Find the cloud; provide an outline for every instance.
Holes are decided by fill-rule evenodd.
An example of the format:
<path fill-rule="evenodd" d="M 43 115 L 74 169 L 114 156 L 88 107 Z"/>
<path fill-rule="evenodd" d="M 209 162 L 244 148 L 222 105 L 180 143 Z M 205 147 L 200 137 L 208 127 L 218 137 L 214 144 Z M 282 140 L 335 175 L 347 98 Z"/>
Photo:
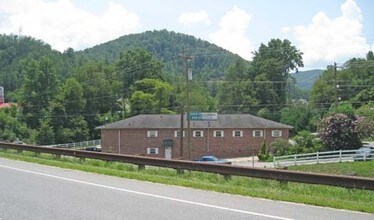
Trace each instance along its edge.
<path fill-rule="evenodd" d="M 60 0 L 48 2 L 43 0 L 30 0 L 26 1 L 18 0 L 0 0 L 0 13 L 5 13 L 7 19 L 0 20 L 0 33 L 12 34 L 18 34 L 19 29 L 22 28 L 22 34 L 35 37 L 42 40 L 51 45 L 55 49 L 62 51 L 70 47 L 76 49 L 81 49 L 114 39 L 123 35 L 136 32 L 141 25 L 139 17 L 134 13 L 129 12 L 120 4 L 109 2 L 107 7 L 100 15 L 96 15 L 82 9 L 77 8 L 71 0 Z"/>
<path fill-rule="evenodd" d="M 248 27 L 251 20 L 251 15 L 248 15 L 245 11 L 241 9 L 235 6 L 223 16 L 220 21 L 219 30 L 209 35 L 212 42 L 232 52 L 236 53 L 245 59 L 250 60 L 252 57 L 253 46 L 249 39 L 245 35 Z"/>
<path fill-rule="evenodd" d="M 209 19 L 207 11 L 201 10 L 196 12 L 192 12 L 186 13 L 188 12 L 183 12 L 179 17 L 178 22 L 184 25 L 188 25 L 192 24 L 201 23 L 208 25 L 212 24 L 211 23 L 211 21 Z"/>
<path fill-rule="evenodd" d="M 304 62 L 306 66 L 315 64 L 316 63 L 331 63 L 335 61 L 344 62 L 353 57 L 364 56 L 370 48 L 365 39 L 362 35 L 363 21 L 361 10 L 357 5 L 354 0 L 348 0 L 340 6 L 341 15 L 334 19 L 329 18 L 324 12 L 317 13 L 313 18 L 311 24 L 304 26 L 297 26 L 291 29 L 291 31 L 299 43 L 299 47 L 302 52 L 304 52 Z M 287 27 L 282 30 L 287 32 Z"/>

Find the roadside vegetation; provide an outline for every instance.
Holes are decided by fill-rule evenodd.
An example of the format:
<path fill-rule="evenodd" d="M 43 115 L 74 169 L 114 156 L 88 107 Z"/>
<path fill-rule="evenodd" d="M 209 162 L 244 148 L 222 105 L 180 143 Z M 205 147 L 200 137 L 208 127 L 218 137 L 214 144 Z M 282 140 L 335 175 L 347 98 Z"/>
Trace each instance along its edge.
<path fill-rule="evenodd" d="M 62 156 L 61 158 L 48 154 L 37 154 L 25 151 L 20 153 L 15 150 L 0 150 L 0 157 L 16 160 L 19 160 L 63 168 L 78 170 L 106 175 L 172 185 L 188 187 L 205 190 L 209 190 L 226 193 L 292 202 L 343 209 L 374 213 L 374 191 L 353 189 L 348 189 L 336 187 L 297 183 L 283 183 L 276 181 L 242 177 L 233 177 L 229 180 L 220 175 L 193 171 L 188 171 L 178 174 L 176 170 L 163 168 L 149 167 L 143 170 L 139 171 L 135 165 L 89 159 L 81 160 L 83 159 Z M 366 163 L 357 163 L 362 168 L 354 169 L 357 175 L 373 177 L 373 171 L 357 171 L 373 168 L 373 162 Z M 333 168 L 329 172 L 334 173 Z"/>
<path fill-rule="evenodd" d="M 321 173 L 332 174 L 343 175 L 356 176 L 369 177 L 374 178 L 374 160 L 369 160 L 371 161 L 361 161 L 351 162 L 337 163 L 319 164 L 309 165 L 305 165 L 291 166 L 287 168 L 290 170 L 304 171 L 306 172 Z"/>

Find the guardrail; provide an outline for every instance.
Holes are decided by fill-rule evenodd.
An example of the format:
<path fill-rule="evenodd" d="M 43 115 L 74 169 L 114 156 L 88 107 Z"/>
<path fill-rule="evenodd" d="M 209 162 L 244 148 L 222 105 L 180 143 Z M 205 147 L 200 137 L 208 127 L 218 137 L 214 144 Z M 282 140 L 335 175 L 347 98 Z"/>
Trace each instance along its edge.
<path fill-rule="evenodd" d="M 339 162 L 347 161 L 362 160 L 364 161 L 369 160 L 374 160 L 374 152 L 372 151 L 369 155 L 363 154 L 361 156 L 357 155 L 357 150 L 339 150 L 337 151 L 318 152 L 312 153 L 302 154 L 298 154 L 282 156 L 273 157 L 274 167 L 285 167 L 293 165 L 310 164 L 326 163 Z"/>
<path fill-rule="evenodd" d="M 185 170 L 197 171 L 221 174 L 226 177 L 235 176 L 241 176 L 259 178 L 277 180 L 283 182 L 297 182 L 304 183 L 328 185 L 349 188 L 354 188 L 374 190 L 374 178 L 359 177 L 335 175 L 319 174 L 284 170 L 246 167 L 221 164 L 213 164 L 198 162 L 178 160 L 170 160 L 158 158 L 152 158 L 146 157 L 115 154 L 78 150 L 74 150 L 62 148 L 50 148 L 37 146 L 13 144 L 0 142 L 0 148 L 9 149 L 13 149 L 21 151 L 29 151 L 39 153 L 47 153 L 61 156 L 61 155 L 85 158 L 97 159 L 107 161 L 113 161 L 133 164 L 138 165 L 139 169 L 144 169 L 146 165 L 153 166 L 177 169 L 178 171 Z"/>
<path fill-rule="evenodd" d="M 81 149 L 87 147 L 92 147 L 97 145 L 101 145 L 101 139 L 97 139 L 99 140 L 93 140 L 80 142 L 70 143 L 61 144 L 47 145 L 42 145 L 45 147 L 51 147 L 68 148 Z"/>

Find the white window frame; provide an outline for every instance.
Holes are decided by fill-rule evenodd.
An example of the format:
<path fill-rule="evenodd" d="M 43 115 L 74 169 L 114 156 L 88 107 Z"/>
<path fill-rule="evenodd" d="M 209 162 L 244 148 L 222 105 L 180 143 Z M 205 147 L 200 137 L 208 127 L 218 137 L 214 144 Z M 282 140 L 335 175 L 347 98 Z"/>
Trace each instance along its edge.
<path fill-rule="evenodd" d="M 263 130 L 253 130 L 252 135 L 254 137 L 263 137 Z M 260 132 L 260 134 L 258 135 L 255 133 Z"/>
<path fill-rule="evenodd" d="M 243 131 L 241 130 L 233 130 L 232 132 L 232 136 L 235 137 L 243 137 Z M 236 132 L 239 132 L 239 136 L 236 136 Z"/>
<path fill-rule="evenodd" d="M 224 131 L 220 130 L 215 130 L 214 133 L 214 137 L 220 137 L 224 137 Z M 218 136 L 217 136 L 217 132 L 218 134 L 220 131 L 220 135 Z"/>
<path fill-rule="evenodd" d="M 158 137 L 158 131 L 154 130 L 149 130 L 151 131 L 147 131 L 147 137 L 151 138 L 154 137 Z"/>
<path fill-rule="evenodd" d="M 272 137 L 282 137 L 282 130 L 272 130 Z"/>
<path fill-rule="evenodd" d="M 202 130 L 197 130 L 193 131 L 193 137 L 204 137 L 204 134 Z M 201 135 L 200 136 L 196 136 L 196 132 L 197 134 L 199 131 Z"/>
<path fill-rule="evenodd" d="M 174 137 L 176 137 L 176 138 L 181 136 L 178 136 L 178 133 L 180 133 L 180 130 L 176 130 L 175 132 L 174 130 Z M 185 132 L 183 129 L 183 137 L 185 137 Z"/>
<path fill-rule="evenodd" d="M 152 148 L 147 148 L 147 154 L 152 155 L 157 155 L 158 153 L 158 148 L 154 148 L 156 147 Z M 154 154 L 153 152 L 154 149 Z"/>

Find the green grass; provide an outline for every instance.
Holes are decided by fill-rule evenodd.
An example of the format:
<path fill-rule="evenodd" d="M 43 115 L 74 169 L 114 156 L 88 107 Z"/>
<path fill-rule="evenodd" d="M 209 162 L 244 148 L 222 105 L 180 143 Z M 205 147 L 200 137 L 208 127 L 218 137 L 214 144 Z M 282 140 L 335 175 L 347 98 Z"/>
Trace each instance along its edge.
<path fill-rule="evenodd" d="M 163 168 L 148 167 L 144 170 L 139 171 L 135 165 L 89 159 L 84 160 L 68 157 L 63 157 L 59 158 L 48 154 L 39 154 L 38 157 L 35 153 L 29 152 L 17 153 L 17 151 L 10 150 L 0 152 L 0 157 L 18 160 L 65 168 L 97 173 L 101 174 L 146 181 L 194 188 L 247 196 L 257 197 L 322 206 L 374 213 L 374 191 L 366 190 L 348 189 L 337 187 L 307 184 L 297 183 L 281 183 L 277 181 L 259 179 L 233 176 L 230 180 L 225 179 L 222 175 L 190 171 L 186 171 L 182 174 L 178 174 L 175 170 Z"/>
<path fill-rule="evenodd" d="M 374 160 L 370 160 L 372 161 L 361 161 L 353 162 L 333 163 L 321 164 L 305 165 L 291 166 L 287 168 L 290 170 L 294 170 L 310 172 L 317 173 L 324 173 L 331 174 L 346 175 L 357 176 L 370 177 L 374 178 Z"/>

